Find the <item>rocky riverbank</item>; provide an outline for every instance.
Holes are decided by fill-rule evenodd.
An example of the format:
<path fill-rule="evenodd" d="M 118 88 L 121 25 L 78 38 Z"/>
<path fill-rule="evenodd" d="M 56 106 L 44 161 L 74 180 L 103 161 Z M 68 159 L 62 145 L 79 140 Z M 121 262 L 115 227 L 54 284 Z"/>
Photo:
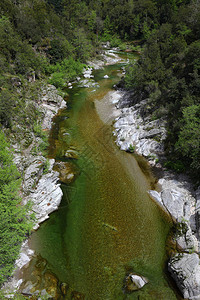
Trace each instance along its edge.
<path fill-rule="evenodd" d="M 185 175 L 181 174 L 177 175 L 163 167 L 163 161 L 165 160 L 164 145 L 164 141 L 166 137 L 166 119 L 160 119 L 153 120 L 148 116 L 144 116 L 143 112 L 148 108 L 148 100 L 144 100 L 130 107 L 125 107 L 129 105 L 125 96 L 125 104 L 122 97 L 116 105 L 121 114 L 115 120 L 113 133 L 116 138 L 116 142 L 120 149 L 125 151 L 132 152 L 142 155 L 148 160 L 150 165 L 157 171 L 159 178 L 156 190 L 150 190 L 149 194 L 153 200 L 157 202 L 170 216 L 176 225 L 176 232 L 173 238 L 177 251 L 181 253 L 173 255 L 168 264 L 168 268 L 184 297 L 190 299 L 200 299 L 200 280 L 199 265 L 200 261 L 197 253 L 199 253 L 199 216 L 200 188 L 195 192 L 189 178 Z"/>
<path fill-rule="evenodd" d="M 31 206 L 30 214 L 34 213 L 35 216 L 33 229 L 36 230 L 42 222 L 48 218 L 50 213 L 57 210 L 62 198 L 63 193 L 58 182 L 59 177 L 59 173 L 53 170 L 55 159 L 47 159 L 40 150 L 40 146 L 42 143 L 42 138 L 37 136 L 32 132 L 30 138 L 32 142 L 28 147 L 22 149 L 20 144 L 16 144 L 12 145 L 14 149 L 14 161 L 20 171 L 22 178 L 22 190 L 21 188 L 22 206 L 30 202 Z M 42 130 L 47 131 L 47 132 L 51 129 L 53 117 L 58 113 L 59 109 L 66 107 L 66 103 L 58 93 L 57 89 L 51 85 L 47 85 L 42 87 L 40 94 L 41 96 L 38 103 L 35 103 L 35 107 L 41 115 L 41 119 L 40 119 Z M 7 282 L 3 288 L 9 296 L 12 296 L 15 291 L 19 288 L 22 282 L 23 272 L 21 272 L 22 268 L 29 263 L 34 253 L 28 246 L 28 239 L 22 245 L 19 258 L 16 262 L 16 266 L 14 274 L 10 281 Z"/>

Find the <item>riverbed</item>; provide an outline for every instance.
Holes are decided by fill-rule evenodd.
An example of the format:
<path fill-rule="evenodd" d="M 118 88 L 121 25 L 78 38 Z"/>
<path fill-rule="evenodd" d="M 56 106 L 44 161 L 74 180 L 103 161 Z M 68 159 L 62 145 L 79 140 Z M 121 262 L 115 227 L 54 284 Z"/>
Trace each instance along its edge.
<path fill-rule="evenodd" d="M 67 90 L 69 96 L 67 100 L 68 108 L 64 110 L 55 118 L 50 140 L 51 144 L 49 156 L 59 161 L 69 161 L 74 164 L 76 171 L 76 179 L 72 184 L 62 185 L 64 195 L 59 209 L 50 216 L 31 237 L 30 245 L 36 254 L 29 266 L 24 272 L 24 286 L 32 281 L 33 291 L 46 289 L 50 296 L 53 292 L 56 299 L 114 300 L 127 299 L 178 299 L 165 272 L 166 257 L 166 240 L 172 224 L 166 215 L 149 197 L 147 191 L 153 188 L 155 181 L 147 165 L 141 170 L 133 154 L 120 151 L 115 144 L 111 125 L 115 115 L 114 106 L 112 102 L 114 95 L 113 85 L 118 82 L 122 64 L 118 63 L 93 72 L 94 80 L 100 87 L 84 88 L 74 84 L 73 88 Z M 131 272 L 144 276 L 150 281 L 147 285 L 140 290 L 129 294 L 125 293 L 124 286 L 124 278 Z M 69 148 L 77 155 L 72 158 L 66 158 L 65 153 Z M 108 74 L 108 78 L 103 77 Z"/>

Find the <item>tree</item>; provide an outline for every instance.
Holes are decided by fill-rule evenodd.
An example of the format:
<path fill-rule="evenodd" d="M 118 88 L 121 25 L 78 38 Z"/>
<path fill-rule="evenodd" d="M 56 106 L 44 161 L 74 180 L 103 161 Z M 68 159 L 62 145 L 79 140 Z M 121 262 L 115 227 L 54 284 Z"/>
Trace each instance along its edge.
<path fill-rule="evenodd" d="M 179 135 L 177 143 L 175 144 L 175 148 L 183 159 L 187 161 L 193 171 L 195 171 L 195 175 L 200 175 L 200 105 L 191 105 L 183 110 L 183 116 L 181 122 L 182 126 Z"/>

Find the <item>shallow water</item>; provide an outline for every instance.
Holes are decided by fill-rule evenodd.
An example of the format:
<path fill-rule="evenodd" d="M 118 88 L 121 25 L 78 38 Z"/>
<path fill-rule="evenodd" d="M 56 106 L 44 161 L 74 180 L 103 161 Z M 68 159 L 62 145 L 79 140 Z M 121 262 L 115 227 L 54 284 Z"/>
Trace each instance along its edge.
<path fill-rule="evenodd" d="M 51 133 L 51 139 L 50 156 L 63 161 L 63 153 L 69 148 L 77 150 L 79 156 L 78 160 L 71 160 L 79 171 L 76 181 L 69 185 L 62 185 L 64 195 L 58 211 L 52 213 L 49 219 L 40 226 L 39 230 L 32 235 L 30 243 L 37 255 L 25 272 L 25 281 L 32 281 L 39 291 L 52 285 L 56 279 L 55 285 L 65 282 L 68 287 L 66 292 L 55 297 L 57 299 L 115 300 L 120 299 L 178 299 L 169 284 L 164 270 L 166 257 L 165 246 L 171 224 L 167 217 L 148 196 L 147 191 L 153 185 L 154 181 L 149 172 L 142 171 L 133 155 L 118 150 L 114 142 L 109 119 L 107 123 L 103 110 L 99 108 L 109 102 L 108 94 L 112 89 L 112 85 L 119 80 L 120 65 L 113 65 L 94 72 L 95 79 L 101 87 L 96 90 L 76 87 L 69 91 L 68 109 L 64 110 L 55 119 L 55 125 Z M 125 293 L 123 287 L 125 277 L 130 271 L 148 277 L 149 282 L 142 290 L 129 294 Z M 47 279 L 46 272 L 50 272 L 55 279 Z M 109 74 L 109 79 L 103 79 L 104 74 Z M 107 113 L 111 106 L 106 109 Z"/>

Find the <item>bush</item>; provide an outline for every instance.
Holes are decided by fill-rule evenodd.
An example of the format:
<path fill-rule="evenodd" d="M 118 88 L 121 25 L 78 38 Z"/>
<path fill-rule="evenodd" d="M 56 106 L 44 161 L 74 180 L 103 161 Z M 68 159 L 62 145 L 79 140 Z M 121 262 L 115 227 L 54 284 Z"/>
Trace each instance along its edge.
<path fill-rule="evenodd" d="M 68 59 L 64 59 L 61 63 L 58 63 L 54 65 L 50 65 L 48 68 L 48 72 L 51 73 L 52 73 L 50 80 L 49 78 L 49 83 L 54 85 L 58 88 L 63 88 L 66 86 L 66 82 L 73 80 L 82 73 L 83 68 L 85 65 L 81 63 L 79 62 L 81 61 L 75 61 L 72 57 Z"/>

